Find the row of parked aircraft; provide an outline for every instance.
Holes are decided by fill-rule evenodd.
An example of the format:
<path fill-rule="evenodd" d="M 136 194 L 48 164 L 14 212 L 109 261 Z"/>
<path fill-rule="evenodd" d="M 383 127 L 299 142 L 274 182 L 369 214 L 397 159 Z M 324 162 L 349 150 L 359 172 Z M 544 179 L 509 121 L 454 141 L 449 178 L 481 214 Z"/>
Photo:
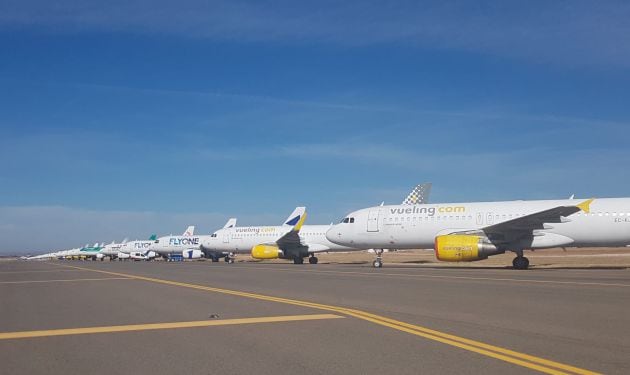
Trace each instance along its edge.
<path fill-rule="evenodd" d="M 304 225 L 307 215 L 305 207 L 297 207 L 281 225 L 239 227 L 235 218 L 230 219 L 223 228 L 209 235 L 194 235 L 194 227 L 190 227 L 182 236 L 153 237 L 146 241 L 136 241 L 70 250 L 66 253 L 51 253 L 40 257 L 76 257 L 77 252 L 93 259 L 114 258 L 150 259 L 159 255 L 166 258 L 174 256 L 190 259 L 206 257 L 216 261 L 222 258 L 231 264 L 237 254 L 249 254 L 256 259 L 287 259 L 301 265 L 307 257 L 312 265 L 318 262 L 317 254 L 324 252 L 355 251 L 373 249 L 377 256 L 372 265 L 378 268 L 383 266 L 382 253 L 387 250 L 434 248 L 437 260 L 451 262 L 466 262 L 480 260 L 509 251 L 516 253 L 513 263 L 514 269 L 527 269 L 530 264 L 523 251 L 560 247 L 605 247 L 630 245 L 630 198 L 582 199 L 548 200 L 439 204 L 429 204 L 428 200 L 431 184 L 417 185 L 401 205 L 380 205 L 352 212 L 335 225 Z"/>

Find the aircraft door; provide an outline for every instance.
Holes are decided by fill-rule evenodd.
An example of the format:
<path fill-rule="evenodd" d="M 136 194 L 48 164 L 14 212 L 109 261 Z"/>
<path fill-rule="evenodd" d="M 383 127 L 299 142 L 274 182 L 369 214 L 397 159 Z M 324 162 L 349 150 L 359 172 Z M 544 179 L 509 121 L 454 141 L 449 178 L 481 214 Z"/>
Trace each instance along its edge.
<path fill-rule="evenodd" d="M 223 243 L 229 243 L 230 241 L 230 233 L 224 233 L 223 236 Z"/>
<path fill-rule="evenodd" d="M 371 210 L 368 215 L 367 227 L 367 231 L 370 232 L 378 232 L 379 230 L 379 213 L 380 213 L 378 209 L 374 210 Z"/>
<path fill-rule="evenodd" d="M 493 213 L 487 213 L 487 219 L 486 224 L 488 225 L 492 225 L 494 222 L 494 217 Z"/>

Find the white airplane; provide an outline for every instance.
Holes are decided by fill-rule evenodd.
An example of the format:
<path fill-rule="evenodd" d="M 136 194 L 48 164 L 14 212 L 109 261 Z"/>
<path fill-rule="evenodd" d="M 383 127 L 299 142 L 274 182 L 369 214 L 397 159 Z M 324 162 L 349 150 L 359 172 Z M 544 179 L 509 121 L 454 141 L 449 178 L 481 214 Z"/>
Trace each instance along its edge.
<path fill-rule="evenodd" d="M 356 250 L 350 247 L 337 245 L 327 240 L 325 234 L 331 225 L 303 225 L 307 215 L 305 207 L 297 207 L 281 226 L 267 226 L 231 227 L 218 230 L 209 236 L 204 236 L 201 243 L 201 249 L 205 252 L 218 252 L 228 255 L 226 260 L 232 264 L 235 254 L 251 253 L 252 258 L 259 259 L 290 259 L 296 264 L 302 264 L 305 257 L 309 257 L 309 263 L 314 264 L 318 263 L 317 253 L 324 252 Z"/>
<path fill-rule="evenodd" d="M 164 257 L 168 257 L 174 255 L 180 255 L 185 259 L 198 259 L 204 257 L 204 252 L 200 249 L 201 239 L 209 236 L 192 235 L 193 231 L 189 229 L 180 236 L 165 236 L 153 241 L 148 248 L 151 251 Z M 224 227 L 227 228 L 232 227 L 236 225 L 237 218 L 230 218 Z M 212 260 L 217 262 L 219 257 L 225 257 L 226 255 L 216 253 L 211 255 Z"/>
<path fill-rule="evenodd" d="M 626 246 L 630 244 L 630 198 L 614 198 L 581 200 L 575 199 L 564 200 L 521 201 L 416 205 L 381 206 L 362 209 L 351 213 L 327 232 L 326 237 L 332 242 L 345 246 L 380 249 L 387 248 L 404 249 L 433 248 L 438 260 L 456 262 L 482 260 L 494 255 L 512 251 L 517 255 L 513 262 L 514 269 L 528 269 L 529 263 L 522 251 L 558 247 L 593 247 Z M 375 268 L 382 266 L 382 249 L 373 264 Z"/>
<path fill-rule="evenodd" d="M 151 235 L 148 240 L 138 240 L 125 243 L 120 249 L 119 253 L 117 255 L 118 258 L 122 260 L 131 258 L 132 259 L 136 259 L 130 254 L 140 252 L 144 254 L 147 259 L 153 259 L 159 254 L 151 248 L 157 240 L 157 235 Z M 182 236 L 189 237 L 194 235 L 195 226 L 190 226 L 183 232 Z"/>
<path fill-rule="evenodd" d="M 123 246 L 127 243 L 127 239 L 125 239 L 120 243 L 115 243 L 115 241 L 113 241 L 109 244 L 106 245 L 102 248 L 100 252 L 105 256 L 107 256 L 111 258 L 115 257 Z"/>
<path fill-rule="evenodd" d="M 149 248 L 158 237 L 154 234 L 150 236 L 148 240 L 138 240 L 126 242 L 121 246 L 116 254 L 116 258 L 120 260 L 129 259 L 132 252 L 141 252 L 146 253 L 147 257 L 153 258 L 157 255 L 149 250 Z"/>
<path fill-rule="evenodd" d="M 236 219 L 232 219 L 221 229 L 209 236 L 201 236 L 201 249 L 214 261 L 218 261 L 218 257 L 225 257 L 226 262 L 233 263 L 235 254 L 250 253 L 254 259 L 272 259 L 279 258 L 292 260 L 296 264 L 302 264 L 305 257 L 309 257 L 309 263 L 314 264 L 318 263 L 317 253 L 341 251 L 356 251 L 357 249 L 346 246 L 340 246 L 327 240 L 325 235 L 332 225 L 301 225 L 295 231 L 296 237 L 290 229 L 290 223 L 299 215 L 303 215 L 302 220 L 306 219 L 306 210 L 302 207 L 298 207 L 289 217 L 284 225 L 267 227 L 236 227 Z M 415 186 L 409 194 L 403 201 L 403 205 L 418 204 L 424 204 L 428 202 L 432 183 L 424 183 Z M 288 234 L 291 238 L 285 238 Z"/>

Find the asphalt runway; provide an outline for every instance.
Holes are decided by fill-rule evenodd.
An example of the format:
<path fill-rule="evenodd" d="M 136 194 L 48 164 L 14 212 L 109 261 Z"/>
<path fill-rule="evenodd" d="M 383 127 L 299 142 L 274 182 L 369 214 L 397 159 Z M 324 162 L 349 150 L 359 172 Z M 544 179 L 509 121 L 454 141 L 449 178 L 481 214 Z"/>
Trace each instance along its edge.
<path fill-rule="evenodd" d="M 389 265 L 377 270 L 368 265 L 239 263 L 93 262 L 56 261 L 52 262 L 0 262 L 0 362 L 3 374 L 183 374 L 268 374 L 411 374 L 426 373 L 493 374 L 548 373 L 553 374 L 630 373 L 630 269 L 553 269 L 518 271 L 502 268 L 433 268 Z"/>

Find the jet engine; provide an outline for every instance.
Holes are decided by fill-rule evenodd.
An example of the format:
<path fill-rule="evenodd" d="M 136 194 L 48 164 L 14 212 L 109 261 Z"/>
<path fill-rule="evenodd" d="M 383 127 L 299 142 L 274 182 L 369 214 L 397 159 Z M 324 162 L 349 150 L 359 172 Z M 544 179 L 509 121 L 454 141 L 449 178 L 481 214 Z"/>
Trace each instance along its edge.
<path fill-rule="evenodd" d="M 185 259 L 199 259 L 203 257 L 203 254 L 201 250 L 184 250 L 182 253 L 182 257 Z"/>
<path fill-rule="evenodd" d="M 96 253 L 98 254 L 95 254 L 94 259 L 97 260 L 103 260 L 104 258 L 104 254 L 100 253 Z"/>
<path fill-rule="evenodd" d="M 149 251 L 144 255 L 146 255 L 148 259 L 152 259 L 156 257 L 157 255 L 158 254 L 154 251 Z"/>
<path fill-rule="evenodd" d="M 251 256 L 255 259 L 275 259 L 283 257 L 283 252 L 277 246 L 267 245 L 257 245 L 252 248 L 251 252 Z"/>
<path fill-rule="evenodd" d="M 502 254 L 506 250 L 500 250 L 485 237 L 472 235 L 443 235 L 435 237 L 435 249 L 436 258 L 441 261 L 457 262 L 464 261 L 475 261 L 485 259 L 492 255 Z"/>

